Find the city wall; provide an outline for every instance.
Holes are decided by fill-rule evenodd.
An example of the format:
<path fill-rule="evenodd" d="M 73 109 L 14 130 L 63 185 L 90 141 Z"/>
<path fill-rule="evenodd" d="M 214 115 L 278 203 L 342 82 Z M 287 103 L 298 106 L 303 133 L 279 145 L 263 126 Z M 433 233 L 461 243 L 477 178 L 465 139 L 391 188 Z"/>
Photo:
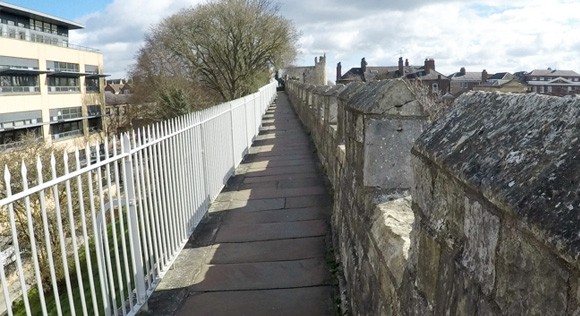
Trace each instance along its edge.
<path fill-rule="evenodd" d="M 408 81 L 396 80 L 329 86 L 315 86 L 291 81 L 286 83 L 286 90 L 299 116 L 311 135 L 334 191 L 334 206 L 332 223 L 335 252 L 340 262 L 345 308 L 354 315 L 580 315 L 580 215 L 580 99 L 534 95 L 516 95 L 478 92 L 466 94 L 457 99 L 448 113 L 432 124 L 429 115 L 437 105 L 423 96 Z"/>

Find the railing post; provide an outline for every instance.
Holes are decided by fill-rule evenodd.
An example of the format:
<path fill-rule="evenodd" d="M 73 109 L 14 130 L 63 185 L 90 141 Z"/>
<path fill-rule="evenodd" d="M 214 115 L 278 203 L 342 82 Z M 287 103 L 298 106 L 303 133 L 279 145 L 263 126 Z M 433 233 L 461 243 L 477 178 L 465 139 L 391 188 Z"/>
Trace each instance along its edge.
<path fill-rule="evenodd" d="M 235 134 L 234 127 L 235 127 L 233 111 L 233 101 L 231 101 L 230 104 L 230 115 L 231 129 L 230 127 L 231 133 L 231 139 L 232 159 L 232 166 L 234 171 L 234 175 L 235 175 L 235 171 L 237 160 L 235 148 Z"/>
<path fill-rule="evenodd" d="M 123 159 L 123 171 L 126 177 L 125 190 L 126 198 L 129 203 L 127 203 L 127 212 L 129 220 L 129 238 L 133 267 L 133 275 L 135 283 L 137 303 L 138 305 L 143 304 L 145 307 L 147 303 L 147 294 L 143 271 L 142 251 L 140 239 L 139 224 L 136 206 L 136 197 L 134 185 L 133 166 L 133 161 L 131 153 L 131 143 L 128 134 L 123 134 L 123 145 L 124 153 L 129 155 L 127 158 Z"/>
<path fill-rule="evenodd" d="M 210 183 L 208 168 L 207 146 L 205 138 L 205 132 L 204 127 L 205 123 L 200 124 L 201 148 L 202 157 L 203 171 L 204 182 L 205 192 L 204 203 L 205 209 L 209 209 L 209 205 L 211 202 L 212 195 L 211 191 L 212 189 Z M 203 117 L 199 118 L 203 120 Z"/>

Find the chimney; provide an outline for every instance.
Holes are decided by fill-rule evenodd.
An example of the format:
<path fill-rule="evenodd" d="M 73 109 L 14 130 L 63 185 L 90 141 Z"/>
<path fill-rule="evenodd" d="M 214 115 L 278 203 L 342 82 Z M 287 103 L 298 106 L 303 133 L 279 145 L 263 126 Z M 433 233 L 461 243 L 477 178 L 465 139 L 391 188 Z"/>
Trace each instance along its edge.
<path fill-rule="evenodd" d="M 398 61 L 398 70 L 401 77 L 404 77 L 404 70 L 403 63 L 403 59 L 401 56 Z"/>
<path fill-rule="evenodd" d="M 409 63 L 408 59 L 405 59 L 405 66 L 408 67 L 409 67 Z"/>
<path fill-rule="evenodd" d="M 464 75 L 466 74 L 466 70 L 465 67 L 461 67 L 460 70 L 459 74 L 463 76 Z"/>
<path fill-rule="evenodd" d="M 365 73 L 367 68 L 367 63 L 364 57 L 361 60 L 361 69 L 363 73 Z"/>
<path fill-rule="evenodd" d="M 434 59 L 430 58 L 426 58 L 424 64 L 424 70 L 426 74 L 429 74 L 431 70 L 435 70 L 435 63 Z"/>
<path fill-rule="evenodd" d="M 338 62 L 336 68 L 336 80 L 337 84 L 338 82 L 341 78 L 342 77 L 341 66 L 341 62 Z"/>
<path fill-rule="evenodd" d="M 482 82 L 486 82 L 488 78 L 488 74 L 486 70 L 484 69 L 482 72 Z"/>

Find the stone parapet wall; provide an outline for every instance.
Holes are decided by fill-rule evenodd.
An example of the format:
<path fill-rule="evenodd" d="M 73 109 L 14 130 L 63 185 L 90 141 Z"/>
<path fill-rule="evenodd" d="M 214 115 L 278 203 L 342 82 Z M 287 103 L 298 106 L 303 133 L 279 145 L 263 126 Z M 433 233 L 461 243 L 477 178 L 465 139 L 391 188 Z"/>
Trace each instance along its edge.
<path fill-rule="evenodd" d="M 518 95 L 476 92 L 460 97 L 449 114 L 437 122 L 418 139 L 413 150 L 413 166 L 415 178 L 413 193 L 413 209 L 416 219 L 412 249 L 417 253 L 409 263 L 409 270 L 416 274 L 415 283 L 419 298 L 412 303 L 433 315 L 579 315 L 580 207 L 580 99 L 534 95 Z"/>
<path fill-rule="evenodd" d="M 354 83 L 347 86 L 312 86 L 289 81 L 286 86 L 287 92 L 300 118 L 311 134 L 321 161 L 334 188 L 334 209 L 332 218 L 333 238 L 345 281 L 345 295 L 349 304 L 347 308 L 352 314 L 367 315 L 392 315 L 401 313 L 400 306 L 410 243 L 409 235 L 414 221 L 409 193 L 412 185 L 412 172 L 409 153 L 415 140 L 422 132 L 427 120 L 421 104 L 416 99 L 412 87 L 402 80 L 376 82 L 368 84 Z M 387 156 L 398 157 L 394 160 L 387 160 Z"/>
<path fill-rule="evenodd" d="M 399 80 L 332 86 L 314 86 L 291 82 L 287 83 L 287 92 L 303 123 L 310 132 L 334 190 L 333 238 L 345 283 L 344 289 L 348 313 L 355 315 L 580 315 L 580 99 L 478 92 L 466 94 L 456 100 L 451 111 L 429 127 L 425 113 L 426 106 L 407 81 Z"/>

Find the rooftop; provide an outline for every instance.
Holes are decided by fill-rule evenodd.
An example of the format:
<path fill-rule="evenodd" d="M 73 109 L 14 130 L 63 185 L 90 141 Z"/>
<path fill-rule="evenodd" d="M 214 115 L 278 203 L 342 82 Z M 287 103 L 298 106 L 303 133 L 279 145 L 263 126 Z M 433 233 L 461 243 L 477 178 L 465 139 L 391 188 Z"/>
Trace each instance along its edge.
<path fill-rule="evenodd" d="M 53 24 L 65 27 L 70 30 L 77 29 L 81 29 L 85 27 L 75 22 L 60 18 L 43 13 L 18 6 L 4 2 L 0 2 L 0 13 L 3 12 L 16 15 L 23 16 L 36 20 Z"/>

